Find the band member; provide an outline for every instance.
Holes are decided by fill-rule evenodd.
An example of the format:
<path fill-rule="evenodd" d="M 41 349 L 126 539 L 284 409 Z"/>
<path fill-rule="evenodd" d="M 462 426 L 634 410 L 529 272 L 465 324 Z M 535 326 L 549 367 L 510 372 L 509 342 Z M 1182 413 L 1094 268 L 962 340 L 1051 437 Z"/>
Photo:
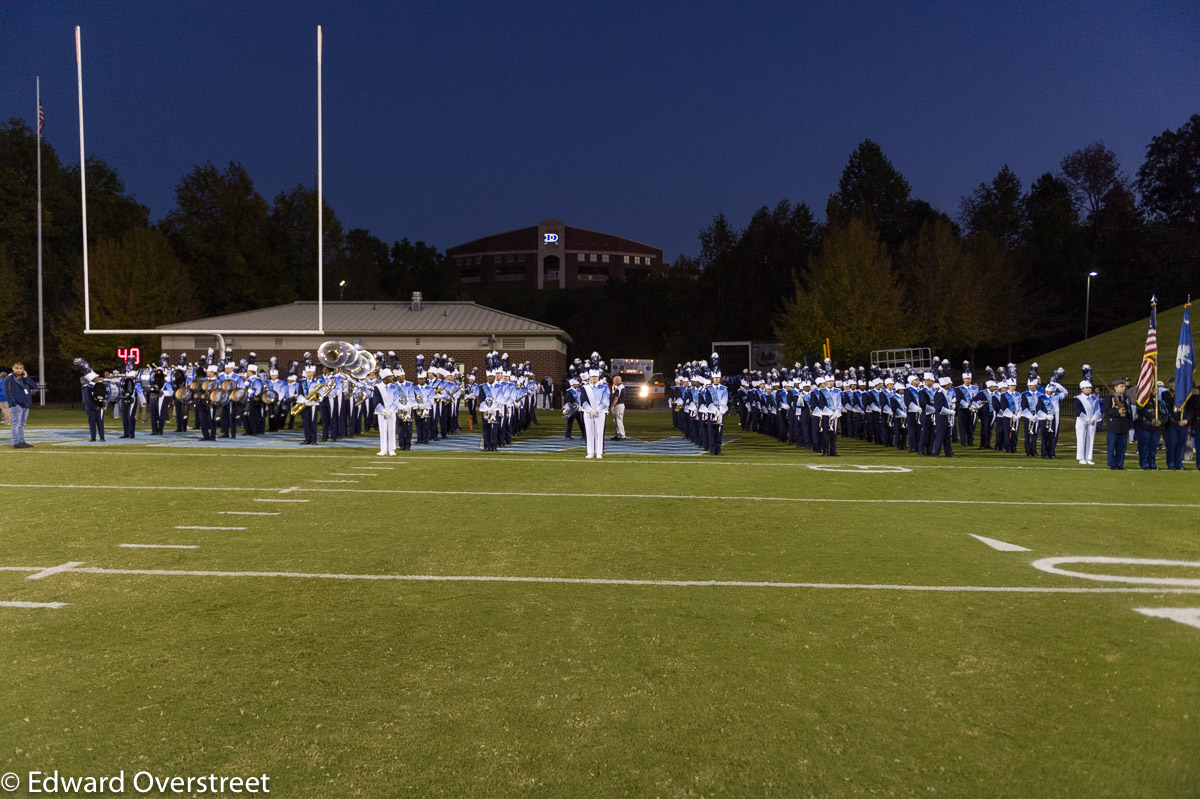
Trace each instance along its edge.
<path fill-rule="evenodd" d="M 188 368 L 187 353 L 181 353 L 178 364 L 173 373 L 172 385 L 177 390 L 187 385 L 197 377 L 195 368 Z M 176 423 L 176 432 L 186 432 L 188 428 L 188 419 L 190 410 L 188 402 L 184 400 L 174 399 L 174 408 Z"/>
<path fill-rule="evenodd" d="M 256 436 L 263 432 L 262 409 L 261 401 L 263 392 L 265 388 L 263 381 L 258 374 L 258 367 L 253 361 L 246 366 L 247 374 L 245 380 L 245 431 L 247 435 Z M 254 353 L 250 353 L 251 357 L 254 358 Z"/>
<path fill-rule="evenodd" d="M 464 393 L 464 397 L 468 413 L 468 422 L 470 430 L 474 430 L 477 422 L 477 414 L 479 398 L 479 387 L 477 383 L 477 367 L 472 367 L 471 371 L 467 376 L 467 385 Z"/>
<path fill-rule="evenodd" d="M 598 353 L 593 352 L 588 373 L 588 383 L 583 386 L 580 393 L 580 405 L 586 431 L 587 451 L 587 458 L 603 459 L 603 443 L 605 420 L 610 400 L 609 386 L 601 381 L 600 359 Z"/>
<path fill-rule="evenodd" d="M 951 445 L 951 441 L 957 402 L 950 377 L 944 376 L 939 379 L 940 387 L 934 396 L 935 428 L 935 433 L 932 451 L 935 456 L 940 457 L 944 453 L 946 457 L 951 458 L 955 457 Z"/>
<path fill-rule="evenodd" d="M 1081 394 L 1075 397 L 1073 404 L 1076 418 L 1075 428 L 1076 432 L 1076 448 L 1077 462 L 1081 464 L 1092 465 L 1093 450 L 1096 428 L 1103 418 L 1103 406 L 1099 398 L 1093 392 L 1090 366 L 1085 365 L 1083 369 L 1084 377 L 1080 384 Z"/>
<path fill-rule="evenodd" d="M 139 402 L 138 397 L 140 391 L 140 386 L 137 380 L 137 372 L 132 368 L 132 363 L 128 363 L 121 381 L 120 409 L 124 432 L 121 438 L 135 438 Z"/>
<path fill-rule="evenodd" d="M 416 384 L 413 388 L 415 402 L 414 407 L 414 412 L 418 445 L 430 443 L 431 439 L 433 420 L 432 416 L 435 408 L 434 399 L 434 387 L 428 384 L 429 378 L 424 366 L 424 355 L 419 353 L 416 357 L 417 365 Z"/>
<path fill-rule="evenodd" d="M 485 356 L 485 372 L 486 382 L 478 387 L 478 412 L 481 417 L 482 430 L 481 443 L 484 452 L 498 452 L 498 418 L 500 410 L 497 381 L 496 381 L 498 365 L 494 360 L 494 353 L 490 353 Z"/>
<path fill-rule="evenodd" d="M 390 369 L 385 368 L 381 370 L 381 381 L 373 387 L 375 414 L 377 416 L 380 442 L 380 450 L 377 454 L 383 456 L 394 456 L 396 452 L 396 417 L 398 409 L 397 394 L 394 389 L 394 376 Z"/>
<path fill-rule="evenodd" d="M 579 412 L 580 394 L 580 383 L 576 375 L 574 365 L 568 367 L 569 374 L 568 387 L 564 394 L 563 409 L 566 422 L 565 438 L 573 438 L 572 431 L 573 425 L 578 422 L 581 433 L 586 441 L 586 428 Z"/>
<path fill-rule="evenodd" d="M 196 404 L 197 422 L 202 434 L 202 440 L 215 441 L 217 436 L 217 423 L 212 406 L 207 402 L 204 397 Z M 205 381 L 216 382 L 218 370 L 215 363 L 210 362 L 205 368 Z"/>
<path fill-rule="evenodd" d="M 104 418 L 105 402 L 97 398 L 100 391 L 94 393 L 93 389 L 98 387 L 102 388 L 103 384 L 99 382 L 101 378 L 97 373 L 89 369 L 81 380 L 82 388 L 82 406 L 87 416 L 90 435 L 90 441 L 95 442 L 98 438 L 100 442 L 105 442 Z"/>
<path fill-rule="evenodd" d="M 414 385 L 406 379 L 405 372 L 399 361 L 394 360 L 393 373 L 395 380 L 393 387 L 397 403 L 396 427 L 399 441 L 398 448 L 402 451 L 410 451 L 412 444 L 413 420 L 413 412 L 416 405 L 417 398 Z"/>
<path fill-rule="evenodd" d="M 321 386 L 316 374 L 316 368 L 314 364 L 305 365 L 303 375 L 297 382 L 298 388 L 293 402 L 303 408 L 300 412 L 303 436 L 302 445 L 314 445 L 318 444 L 316 416 L 318 400 L 308 397 Z"/>
<path fill-rule="evenodd" d="M 237 410 L 240 403 L 236 405 L 231 401 L 224 404 L 221 409 L 220 416 L 221 438 L 237 438 Z M 232 351 L 226 350 L 226 359 L 223 365 L 223 372 L 220 376 L 220 383 L 224 386 L 227 382 L 231 387 L 227 390 L 231 393 L 235 390 L 245 388 L 245 382 L 243 378 L 234 372 L 235 364 L 232 358 Z"/>

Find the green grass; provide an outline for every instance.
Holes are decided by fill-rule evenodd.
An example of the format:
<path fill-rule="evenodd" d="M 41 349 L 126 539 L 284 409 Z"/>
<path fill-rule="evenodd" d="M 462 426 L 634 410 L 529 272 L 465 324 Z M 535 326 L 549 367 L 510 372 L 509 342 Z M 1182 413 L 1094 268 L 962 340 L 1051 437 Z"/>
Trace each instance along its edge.
<path fill-rule="evenodd" d="M 0 599 L 71 603 L 60 610 L 1 609 L 0 772 L 116 773 L 271 775 L 272 794 L 289 797 L 502 796 L 1195 796 L 1200 789 L 1200 688 L 1195 679 L 1200 630 L 1133 612 L 1134 607 L 1200 607 L 1196 595 L 995 593 L 476 582 L 420 582 L 66 573 L 31 582 L 26 573 L 0 571 Z M 0 483 L 57 486 L 180 486 L 177 492 L 91 488 L 1 488 L 4 566 L 45 567 L 73 561 L 104 568 L 366 574 L 468 575 L 967 586 L 1102 586 L 1034 570 L 1038 557 L 1095 555 L 1200 560 L 1196 521 L 1198 474 L 1077 468 L 1064 440 L 1057 463 L 971 451 L 950 464 L 843 441 L 837 465 L 888 464 L 912 468 L 896 474 L 818 472 L 813 455 L 734 430 L 722 459 L 655 456 L 510 455 L 403 453 L 389 470 L 353 485 L 311 483 L 379 458 L 332 449 L 173 451 L 148 447 L 0 449 Z M 670 434 L 667 413 L 629 413 L 629 435 L 652 439 Z M 1046 505 L 890 504 L 864 502 L 918 498 L 1042 502 Z M 254 503 L 272 493 L 187 488 L 290 488 L 305 505 Z M 81 414 L 34 411 L 33 424 L 79 424 Z M 968 532 L 1021 544 L 1031 552 L 991 551 Z M 198 550 L 119 549 L 118 543 L 196 543 Z M 247 526 L 245 531 L 183 531 L 177 524 Z M 278 510 L 280 517 L 222 516 L 218 510 Z M 509 496 L 516 491 L 622 496 Z M 537 434 L 561 434 L 556 417 Z M 1140 507 L 1063 503 L 1145 503 Z"/>
<path fill-rule="evenodd" d="M 1128 378 L 1135 383 L 1139 373 L 1149 324 L 1149 305 L 1143 319 L 1044 354 L 1018 365 L 1019 377 L 1023 386 L 1029 365 L 1036 361 L 1044 382 L 1058 366 L 1065 367 L 1067 374 L 1066 383 L 1077 383 L 1082 379 L 1081 366 L 1086 363 L 1093 367 L 1095 375 L 1110 383 L 1119 378 Z M 1164 383 L 1175 375 L 1175 354 L 1182 322 L 1184 305 L 1168 309 L 1159 308 L 1156 321 L 1159 352 L 1159 377 Z"/>

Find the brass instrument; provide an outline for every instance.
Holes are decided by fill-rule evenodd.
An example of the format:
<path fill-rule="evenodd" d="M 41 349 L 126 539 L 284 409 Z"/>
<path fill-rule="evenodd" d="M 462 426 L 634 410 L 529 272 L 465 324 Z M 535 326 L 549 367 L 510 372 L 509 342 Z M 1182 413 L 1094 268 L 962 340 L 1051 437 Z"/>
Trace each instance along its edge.
<path fill-rule="evenodd" d="M 306 395 L 301 400 L 293 402 L 289 414 L 291 416 L 299 415 L 308 405 L 317 403 L 327 394 L 330 389 L 326 386 L 332 387 L 332 383 L 327 382 L 318 384 Z"/>

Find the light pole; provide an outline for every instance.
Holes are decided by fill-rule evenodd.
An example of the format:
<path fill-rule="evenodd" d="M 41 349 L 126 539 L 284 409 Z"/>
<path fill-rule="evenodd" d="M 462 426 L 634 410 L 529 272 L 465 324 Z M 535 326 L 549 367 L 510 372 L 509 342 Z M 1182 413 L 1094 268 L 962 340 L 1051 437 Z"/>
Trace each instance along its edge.
<path fill-rule="evenodd" d="M 1088 273 L 1087 284 L 1087 288 L 1085 298 L 1085 334 L 1084 339 L 1088 338 L 1090 306 L 1090 283 L 1092 278 L 1097 276 L 1097 271 L 1092 271 Z"/>
<path fill-rule="evenodd" d="M 346 284 L 346 280 L 343 279 L 339 284 L 339 301 L 344 300 L 344 288 Z M 1086 332 L 1085 335 L 1086 338 Z"/>

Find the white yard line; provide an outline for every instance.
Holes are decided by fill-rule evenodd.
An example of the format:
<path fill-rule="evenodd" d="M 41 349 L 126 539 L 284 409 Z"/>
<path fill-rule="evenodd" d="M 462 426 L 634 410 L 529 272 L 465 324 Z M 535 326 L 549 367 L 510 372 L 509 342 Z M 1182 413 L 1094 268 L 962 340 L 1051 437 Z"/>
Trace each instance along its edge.
<path fill-rule="evenodd" d="M 335 476 L 357 477 L 362 476 L 379 476 L 368 472 L 357 472 L 355 473 L 329 473 Z"/>
<path fill-rule="evenodd" d="M 315 460 L 327 459 L 332 460 L 353 457 L 353 453 L 334 455 L 300 454 L 279 451 L 270 453 L 156 452 L 145 451 L 123 452 L 76 447 L 71 450 L 38 450 L 36 455 L 53 455 L 130 456 L 134 457 L 163 456 L 254 458 L 285 458 Z M 405 456 L 421 460 L 467 460 L 481 462 L 511 461 L 545 465 L 554 468 L 567 464 L 584 465 L 588 468 L 595 468 L 578 457 L 578 451 L 564 450 L 552 452 L 516 452 L 503 456 L 486 457 L 426 454 L 420 451 L 408 451 Z M 690 457 L 684 461 L 675 455 L 641 455 L 636 459 L 621 453 L 609 453 L 618 464 L 701 465 L 776 468 L 808 468 L 815 463 L 811 461 L 778 462 L 742 461 L 700 457 Z M 1103 473 L 1106 469 L 1065 463 L 1061 466 L 1009 465 L 960 465 L 909 463 L 905 467 L 911 469 L 1054 471 Z M 541 456 L 564 455 L 568 457 L 536 460 Z M 390 460 L 387 464 L 406 464 L 408 460 Z M 870 467 L 882 464 L 861 464 Z"/>
<path fill-rule="evenodd" d="M 148 544 L 136 544 L 122 543 L 117 546 L 124 548 L 168 549 L 197 549 L 199 545 L 170 545 Z"/>
<path fill-rule="evenodd" d="M 237 531 L 246 530 L 247 528 L 243 526 L 206 526 L 184 525 L 179 525 L 174 528 L 180 530 L 210 530 L 233 531 Z"/>
<path fill-rule="evenodd" d="M 314 479 L 310 482 L 317 483 L 358 483 L 358 480 L 328 480 Z"/>
<path fill-rule="evenodd" d="M 68 562 L 66 563 L 44 569 L 28 576 L 26 579 L 33 580 L 43 579 L 50 576 L 67 571 L 79 566 L 82 566 L 84 562 Z"/>
<path fill-rule="evenodd" d="M 19 608 L 42 608 L 57 609 L 66 606 L 67 603 L 55 602 L 38 602 L 16 601 L 0 601 L 0 607 Z"/>
<path fill-rule="evenodd" d="M 1074 501 L 994 500 L 903 498 L 837 498 L 691 494 L 551 492 L 453 490 L 320 488 L 301 489 L 297 487 L 281 488 L 158 486 L 20 484 L 0 484 L 0 488 L 18 488 L 122 490 L 217 491 L 281 493 L 295 491 L 337 493 L 335 492 L 374 494 L 517 497 L 551 498 L 649 499 L 766 502 L 821 504 L 940 505 L 965 506 L 1054 507 L 1145 508 L 1199 510 L 1200 503 L 1098 502 Z M 277 499 L 255 498 L 259 502 L 308 502 L 308 499 Z"/>
<path fill-rule="evenodd" d="M 1134 611 L 1147 616 L 1167 619 L 1200 629 L 1200 608 L 1133 608 Z"/>
<path fill-rule="evenodd" d="M 104 575 L 127 575 L 177 577 L 273 578 L 322 579 L 368 581 L 513 583 L 648 587 L 687 587 L 850 590 L 870 590 L 949 593 L 969 592 L 982 593 L 1057 594 L 1200 594 L 1200 588 L 1142 588 L 1128 587 L 1096 588 L 1084 587 L 861 584 L 719 580 L 671 580 L 470 575 L 428 575 L 312 573 L 266 571 L 169 570 L 159 569 L 122 569 L 91 567 L 81 568 L 67 564 L 46 572 Z"/>
<path fill-rule="evenodd" d="M 277 516 L 281 514 L 278 512 L 265 512 L 243 511 L 220 511 L 219 514 L 226 515 L 262 516 Z"/>
<path fill-rule="evenodd" d="M 974 534 L 968 534 L 972 537 L 992 548 L 999 551 L 1013 552 L 1022 551 L 1032 551 L 1025 547 Z"/>

